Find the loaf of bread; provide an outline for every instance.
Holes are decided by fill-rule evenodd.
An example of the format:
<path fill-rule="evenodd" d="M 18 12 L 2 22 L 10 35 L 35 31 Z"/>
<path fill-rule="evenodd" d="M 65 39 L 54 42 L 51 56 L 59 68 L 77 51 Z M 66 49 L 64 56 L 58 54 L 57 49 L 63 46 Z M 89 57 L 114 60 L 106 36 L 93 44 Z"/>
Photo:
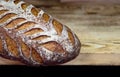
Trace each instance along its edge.
<path fill-rule="evenodd" d="M 73 59 L 77 56 L 78 56 L 80 50 L 81 44 L 79 40 L 75 34 L 66 26 L 61 23 L 56 19 L 51 16 L 42 10 L 43 9 L 40 10 L 36 8 L 32 5 L 19 0 L 0 0 L 0 56 L 11 60 L 19 61 L 26 64 L 27 65 L 52 65 L 61 64 L 69 61 Z"/>

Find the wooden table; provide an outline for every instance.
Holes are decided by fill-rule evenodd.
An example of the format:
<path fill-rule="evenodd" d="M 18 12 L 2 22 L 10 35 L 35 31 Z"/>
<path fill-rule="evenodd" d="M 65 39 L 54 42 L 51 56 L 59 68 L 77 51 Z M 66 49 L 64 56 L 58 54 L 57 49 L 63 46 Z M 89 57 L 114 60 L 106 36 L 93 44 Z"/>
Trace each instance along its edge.
<path fill-rule="evenodd" d="M 67 63 L 63 64 L 64 65 L 120 65 L 120 27 L 120 5 L 99 5 L 91 4 L 93 5 L 88 5 L 70 6 L 57 6 L 46 8 L 41 8 L 43 9 L 50 14 L 65 24 L 73 30 L 77 35 L 82 43 L 81 52 L 77 58 Z M 0 63 L 1 65 L 12 64 L 20 64 L 19 62 L 15 62 L 0 58 Z"/>

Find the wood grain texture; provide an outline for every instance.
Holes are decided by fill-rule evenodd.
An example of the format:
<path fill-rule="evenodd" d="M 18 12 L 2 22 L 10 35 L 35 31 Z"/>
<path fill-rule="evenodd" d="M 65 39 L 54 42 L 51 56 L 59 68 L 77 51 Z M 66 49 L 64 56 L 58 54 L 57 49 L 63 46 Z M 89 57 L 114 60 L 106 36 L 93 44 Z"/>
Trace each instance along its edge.
<path fill-rule="evenodd" d="M 39 7 L 40 6 L 55 6 L 60 4 L 60 0 L 22 0 L 24 1 L 34 5 Z"/>
<path fill-rule="evenodd" d="M 9 60 L 4 58 L 0 57 L 0 65 L 24 65 L 24 64 L 18 61 Z"/>
<path fill-rule="evenodd" d="M 119 61 L 120 57 L 120 54 L 106 53 L 108 54 L 100 53 L 88 53 L 90 54 L 86 53 L 81 53 L 76 59 L 76 60 L 71 61 L 63 65 L 114 65 L 112 66 L 120 65 L 120 59 Z"/>
<path fill-rule="evenodd" d="M 76 33 L 80 40 L 82 44 L 81 52 L 79 56 L 75 59 L 74 60 L 64 64 L 62 65 L 120 65 L 120 27 L 120 21 L 119 23 L 120 17 L 120 5 L 93 5 L 95 6 L 89 5 L 71 6 L 66 6 L 62 5 L 64 6 L 56 6 L 48 8 L 45 7 L 41 9 L 44 9 L 50 14 L 55 17 L 63 23 L 64 23 L 69 27 Z M 16 64 L 21 65 L 21 63 L 17 62 L 9 61 L 5 59 L 1 58 L 0 59 L 0 64 L 3 65 Z"/>
<path fill-rule="evenodd" d="M 60 0 L 63 2 L 91 2 L 104 3 L 120 3 L 120 1 L 118 0 Z"/>

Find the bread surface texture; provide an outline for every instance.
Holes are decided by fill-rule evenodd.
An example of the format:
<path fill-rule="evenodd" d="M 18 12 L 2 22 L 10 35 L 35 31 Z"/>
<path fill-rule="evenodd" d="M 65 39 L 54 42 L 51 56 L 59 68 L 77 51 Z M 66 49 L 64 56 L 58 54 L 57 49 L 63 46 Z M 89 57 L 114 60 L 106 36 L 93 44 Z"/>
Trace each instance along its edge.
<path fill-rule="evenodd" d="M 77 56 L 79 55 L 81 44 L 78 38 L 74 32 L 66 26 L 50 15 L 45 12 L 41 9 L 41 10 L 38 9 L 32 5 L 20 0 L 0 0 L 0 55 L 5 58 L 15 60 L 20 61 L 26 64 L 35 65 L 52 65 L 61 64 L 69 61 L 73 59 Z"/>

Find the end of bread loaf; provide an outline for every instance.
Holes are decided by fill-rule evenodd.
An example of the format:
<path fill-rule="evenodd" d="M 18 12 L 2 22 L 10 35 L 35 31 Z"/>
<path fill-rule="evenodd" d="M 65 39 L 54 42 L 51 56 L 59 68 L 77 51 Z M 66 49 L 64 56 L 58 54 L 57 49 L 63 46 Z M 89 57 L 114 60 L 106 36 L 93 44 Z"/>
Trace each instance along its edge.
<path fill-rule="evenodd" d="M 53 65 L 62 64 L 70 61 L 74 59 L 79 55 L 81 47 L 81 44 L 79 39 L 76 35 L 71 29 L 66 26 L 62 24 L 58 21 L 53 19 L 52 23 L 51 27 L 52 25 L 52 31 L 54 28 L 54 31 L 47 32 L 50 33 L 47 36 L 49 35 L 49 37 L 42 38 L 45 40 L 45 39 L 48 40 L 47 42 L 39 44 L 40 48 L 39 46 L 38 49 L 40 52 L 42 49 L 43 53 L 42 51 L 41 54 L 43 60 L 43 64 L 46 65 Z"/>

